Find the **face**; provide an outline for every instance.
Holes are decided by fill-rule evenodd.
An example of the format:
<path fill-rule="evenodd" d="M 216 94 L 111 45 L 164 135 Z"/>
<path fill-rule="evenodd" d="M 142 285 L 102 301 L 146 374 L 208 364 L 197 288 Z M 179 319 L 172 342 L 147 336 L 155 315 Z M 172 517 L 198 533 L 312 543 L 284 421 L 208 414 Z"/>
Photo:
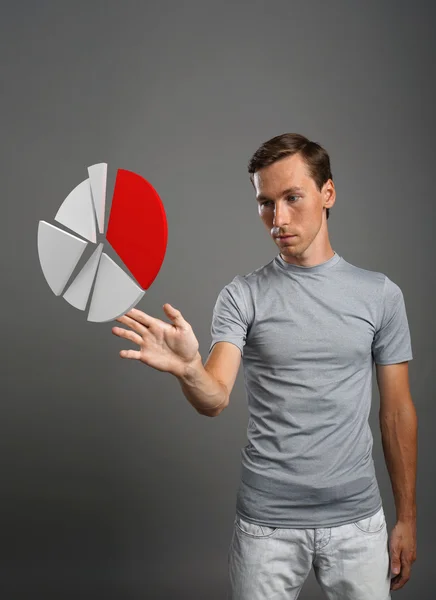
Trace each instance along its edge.
<path fill-rule="evenodd" d="M 279 248 L 283 258 L 292 257 L 309 258 L 309 254 L 321 261 L 323 256 L 330 248 L 327 229 L 326 208 L 330 208 L 335 202 L 335 191 L 333 182 L 330 178 L 319 192 L 314 181 L 310 176 L 305 163 L 298 153 L 284 158 L 254 173 L 253 184 L 255 188 L 259 215 Z M 283 239 L 278 238 L 279 235 L 290 235 L 294 236 Z"/>

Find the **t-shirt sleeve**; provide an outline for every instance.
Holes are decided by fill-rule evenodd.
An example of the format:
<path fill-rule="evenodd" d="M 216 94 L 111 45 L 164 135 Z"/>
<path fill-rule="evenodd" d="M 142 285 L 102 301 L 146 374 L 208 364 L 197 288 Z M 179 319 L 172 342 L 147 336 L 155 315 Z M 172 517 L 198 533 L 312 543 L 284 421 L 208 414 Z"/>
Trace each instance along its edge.
<path fill-rule="evenodd" d="M 413 359 L 410 333 L 403 294 L 399 286 L 385 276 L 383 289 L 381 306 L 379 307 L 378 322 L 372 345 L 372 353 L 375 364 L 385 365 L 408 361 Z"/>
<path fill-rule="evenodd" d="M 243 348 L 246 342 L 246 338 L 248 329 L 247 304 L 244 295 L 245 286 L 240 283 L 240 276 L 236 276 L 232 281 L 223 288 L 219 294 L 214 307 L 211 326 L 211 335 L 212 341 L 209 350 L 209 354 L 214 346 L 218 341 L 226 341 L 232 343 L 238 347 L 243 355 Z"/>

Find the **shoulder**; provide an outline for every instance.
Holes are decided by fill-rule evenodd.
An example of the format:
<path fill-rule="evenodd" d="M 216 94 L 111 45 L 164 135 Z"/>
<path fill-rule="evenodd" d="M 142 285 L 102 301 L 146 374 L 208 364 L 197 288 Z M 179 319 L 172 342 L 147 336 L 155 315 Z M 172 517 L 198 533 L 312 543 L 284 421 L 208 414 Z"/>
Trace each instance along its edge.
<path fill-rule="evenodd" d="M 363 288 L 369 293 L 371 298 L 380 303 L 394 301 L 402 297 L 402 291 L 399 285 L 389 277 L 384 272 L 372 270 L 360 267 L 343 260 L 341 267 L 345 277 L 349 277 L 353 284 L 358 289 L 362 290 Z"/>
<path fill-rule="evenodd" d="M 264 285 L 266 280 L 271 280 L 272 276 L 274 276 L 276 272 L 273 265 L 274 259 L 268 263 L 259 267 L 249 273 L 235 275 L 231 281 L 227 283 L 224 287 L 227 291 L 243 294 L 244 296 L 249 297 L 255 287 L 259 285 Z"/>
<path fill-rule="evenodd" d="M 361 282 L 380 287 L 383 287 L 386 276 L 384 273 L 378 271 L 372 270 L 358 266 L 349 262 L 342 258 L 340 268 L 343 273 L 356 280 Z"/>

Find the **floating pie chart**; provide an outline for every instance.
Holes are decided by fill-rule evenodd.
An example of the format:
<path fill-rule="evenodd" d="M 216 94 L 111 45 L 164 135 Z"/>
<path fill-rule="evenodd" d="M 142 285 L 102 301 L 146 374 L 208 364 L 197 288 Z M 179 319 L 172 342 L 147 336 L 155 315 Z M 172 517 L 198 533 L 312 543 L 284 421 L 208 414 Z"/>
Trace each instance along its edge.
<path fill-rule="evenodd" d="M 128 170 L 118 168 L 105 239 L 116 253 L 125 268 L 120 267 L 104 251 L 104 242 L 97 244 L 97 227 L 100 234 L 104 234 L 104 221 L 106 198 L 107 164 L 100 163 L 88 167 L 88 178 L 77 185 L 64 200 L 53 219 L 70 230 L 68 231 L 42 220 L 38 224 L 37 246 L 41 268 L 48 284 L 55 295 L 61 296 L 77 309 L 85 310 L 89 303 L 88 321 L 103 322 L 114 320 L 137 304 L 158 275 L 165 256 L 168 234 L 166 214 L 163 203 L 153 186 L 141 176 Z M 95 248 L 84 265 L 71 281 L 72 274 L 89 244 Z"/>

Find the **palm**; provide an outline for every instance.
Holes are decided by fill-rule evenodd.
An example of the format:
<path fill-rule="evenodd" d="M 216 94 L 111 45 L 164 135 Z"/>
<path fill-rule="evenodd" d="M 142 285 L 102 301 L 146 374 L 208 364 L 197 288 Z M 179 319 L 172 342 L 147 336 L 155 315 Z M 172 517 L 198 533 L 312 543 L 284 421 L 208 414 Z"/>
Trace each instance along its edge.
<path fill-rule="evenodd" d="M 172 371 L 175 367 L 179 366 L 181 361 L 188 363 L 194 358 L 198 350 L 199 346 L 197 339 L 191 330 L 183 330 L 174 325 L 157 320 L 152 330 L 150 329 L 143 337 L 145 338 L 140 350 L 140 360 L 146 364 L 162 371 Z"/>
<path fill-rule="evenodd" d="M 188 363 L 194 360 L 198 352 L 199 344 L 190 324 L 185 320 L 179 311 L 168 304 L 164 305 L 165 311 L 173 323 L 171 324 L 152 317 L 141 311 L 133 309 L 116 320 L 127 325 L 133 330 L 131 331 L 116 327 L 112 329 L 113 333 L 121 337 L 131 340 L 139 346 L 139 350 L 124 350 L 120 352 L 121 357 L 138 359 L 142 362 L 158 370 L 180 375 Z"/>

